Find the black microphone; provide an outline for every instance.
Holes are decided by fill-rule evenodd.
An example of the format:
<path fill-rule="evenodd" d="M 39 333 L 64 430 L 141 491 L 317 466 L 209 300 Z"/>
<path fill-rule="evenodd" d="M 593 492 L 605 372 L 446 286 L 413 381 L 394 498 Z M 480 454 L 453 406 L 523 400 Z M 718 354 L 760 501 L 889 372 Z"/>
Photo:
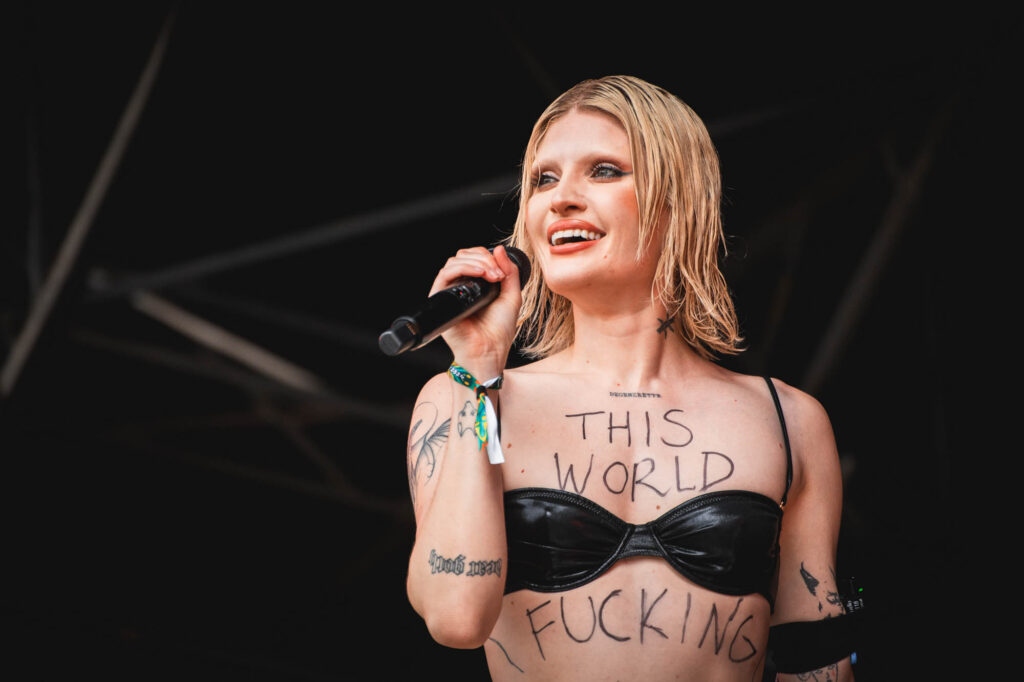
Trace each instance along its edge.
<path fill-rule="evenodd" d="M 430 296 L 422 307 L 412 315 L 399 316 L 390 327 L 379 336 L 379 347 L 386 355 L 395 356 L 410 349 L 414 350 L 423 347 L 453 325 L 483 308 L 498 296 L 501 283 L 475 278 L 459 278 L 449 287 Z M 531 268 L 529 260 L 522 251 L 513 247 L 505 247 L 510 260 L 518 267 L 520 288 L 528 280 Z"/>

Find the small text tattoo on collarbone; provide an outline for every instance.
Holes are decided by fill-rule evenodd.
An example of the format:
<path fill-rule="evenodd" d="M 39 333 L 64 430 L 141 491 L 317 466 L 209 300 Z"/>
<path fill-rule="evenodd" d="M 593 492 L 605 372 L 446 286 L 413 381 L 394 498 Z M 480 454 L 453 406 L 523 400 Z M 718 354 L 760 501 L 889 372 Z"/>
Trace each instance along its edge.
<path fill-rule="evenodd" d="M 629 392 L 609 391 L 609 397 L 625 397 L 648 398 L 661 398 L 661 393 L 637 392 Z"/>

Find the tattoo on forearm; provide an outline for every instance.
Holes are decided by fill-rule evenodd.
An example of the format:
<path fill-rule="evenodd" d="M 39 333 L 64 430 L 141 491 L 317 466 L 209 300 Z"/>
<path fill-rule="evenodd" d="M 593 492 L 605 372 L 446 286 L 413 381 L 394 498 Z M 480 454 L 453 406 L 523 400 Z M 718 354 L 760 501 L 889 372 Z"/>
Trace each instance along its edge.
<path fill-rule="evenodd" d="M 446 573 L 457 575 L 466 575 L 466 577 L 492 575 L 501 576 L 502 560 L 498 559 L 486 561 L 473 561 L 466 563 L 464 555 L 460 554 L 454 558 L 450 558 L 437 554 L 436 550 L 431 549 L 428 562 L 431 567 L 431 574 Z"/>
<path fill-rule="evenodd" d="M 447 558 L 437 554 L 435 550 L 431 549 L 428 561 L 431 568 L 431 574 L 446 573 L 461 575 L 464 571 L 464 564 L 465 556 L 461 554 L 454 558 Z"/>
<path fill-rule="evenodd" d="M 414 408 L 414 417 L 418 416 L 410 431 L 408 450 L 408 475 L 411 499 L 415 502 L 418 483 L 431 478 L 436 468 L 437 456 L 448 437 L 450 418 L 438 424 L 440 413 L 434 403 L 424 402 Z"/>
<path fill-rule="evenodd" d="M 812 596 L 818 597 L 817 590 L 821 582 L 807 570 L 802 561 L 800 567 L 800 573 L 805 585 Z M 832 606 L 837 607 L 840 614 L 845 613 L 845 606 L 843 605 L 841 596 L 836 589 L 828 588 L 824 589 L 824 598 L 826 603 Z M 837 583 L 834 571 L 830 567 L 829 570 L 832 577 L 832 585 L 836 587 Z M 824 605 L 819 598 L 818 605 L 818 610 L 820 614 L 824 609 Z M 824 617 L 828 618 L 832 617 L 833 613 L 829 613 Z"/>
<path fill-rule="evenodd" d="M 469 576 L 501 575 L 501 559 L 487 561 L 477 561 L 469 562 L 469 569 L 466 575 Z"/>
<path fill-rule="evenodd" d="M 494 644 L 498 646 L 501 651 L 505 656 L 509 664 L 521 673 L 524 673 L 525 671 L 513 662 L 510 656 L 505 648 L 499 641 L 492 637 L 489 637 L 489 641 L 493 642 Z"/>
<path fill-rule="evenodd" d="M 807 588 L 811 595 L 816 596 L 816 589 L 820 582 L 807 570 L 801 561 L 800 570 L 801 576 Z"/>
<path fill-rule="evenodd" d="M 473 402 L 467 400 L 458 414 L 458 419 L 456 424 L 459 437 L 461 438 L 468 431 L 471 435 L 475 435 L 474 427 L 475 413 Z"/>

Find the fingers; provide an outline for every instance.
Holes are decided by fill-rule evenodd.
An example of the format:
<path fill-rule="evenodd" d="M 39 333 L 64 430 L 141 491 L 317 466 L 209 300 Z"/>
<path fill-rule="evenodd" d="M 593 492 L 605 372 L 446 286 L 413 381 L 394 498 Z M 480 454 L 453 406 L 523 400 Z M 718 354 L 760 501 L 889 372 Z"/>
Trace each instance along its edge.
<path fill-rule="evenodd" d="M 511 273 L 518 276 L 518 272 L 504 251 L 503 247 L 498 247 L 495 251 L 501 254 L 496 256 L 482 246 L 466 249 L 461 249 L 445 263 L 434 280 L 430 295 L 450 286 L 456 280 L 463 277 L 473 277 L 482 278 L 493 282 L 502 281 Z"/>
<path fill-rule="evenodd" d="M 503 295 L 509 288 L 520 290 L 519 272 L 518 268 L 508 255 L 507 251 L 504 246 L 497 246 L 494 250 L 494 257 L 495 261 L 502 270 L 505 276 L 502 282 L 502 291 Z"/>

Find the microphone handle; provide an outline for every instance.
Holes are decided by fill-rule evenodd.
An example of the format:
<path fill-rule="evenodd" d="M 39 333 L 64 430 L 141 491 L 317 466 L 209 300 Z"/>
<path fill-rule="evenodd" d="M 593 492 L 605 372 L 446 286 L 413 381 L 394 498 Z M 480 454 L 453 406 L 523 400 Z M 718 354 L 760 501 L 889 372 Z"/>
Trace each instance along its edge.
<path fill-rule="evenodd" d="M 461 278 L 451 286 L 429 297 L 423 307 L 413 316 L 399 316 L 388 330 L 379 337 L 379 347 L 388 355 L 397 355 L 408 350 L 414 350 L 425 346 L 449 328 L 487 305 L 496 298 L 500 291 L 500 285 L 480 278 Z"/>

